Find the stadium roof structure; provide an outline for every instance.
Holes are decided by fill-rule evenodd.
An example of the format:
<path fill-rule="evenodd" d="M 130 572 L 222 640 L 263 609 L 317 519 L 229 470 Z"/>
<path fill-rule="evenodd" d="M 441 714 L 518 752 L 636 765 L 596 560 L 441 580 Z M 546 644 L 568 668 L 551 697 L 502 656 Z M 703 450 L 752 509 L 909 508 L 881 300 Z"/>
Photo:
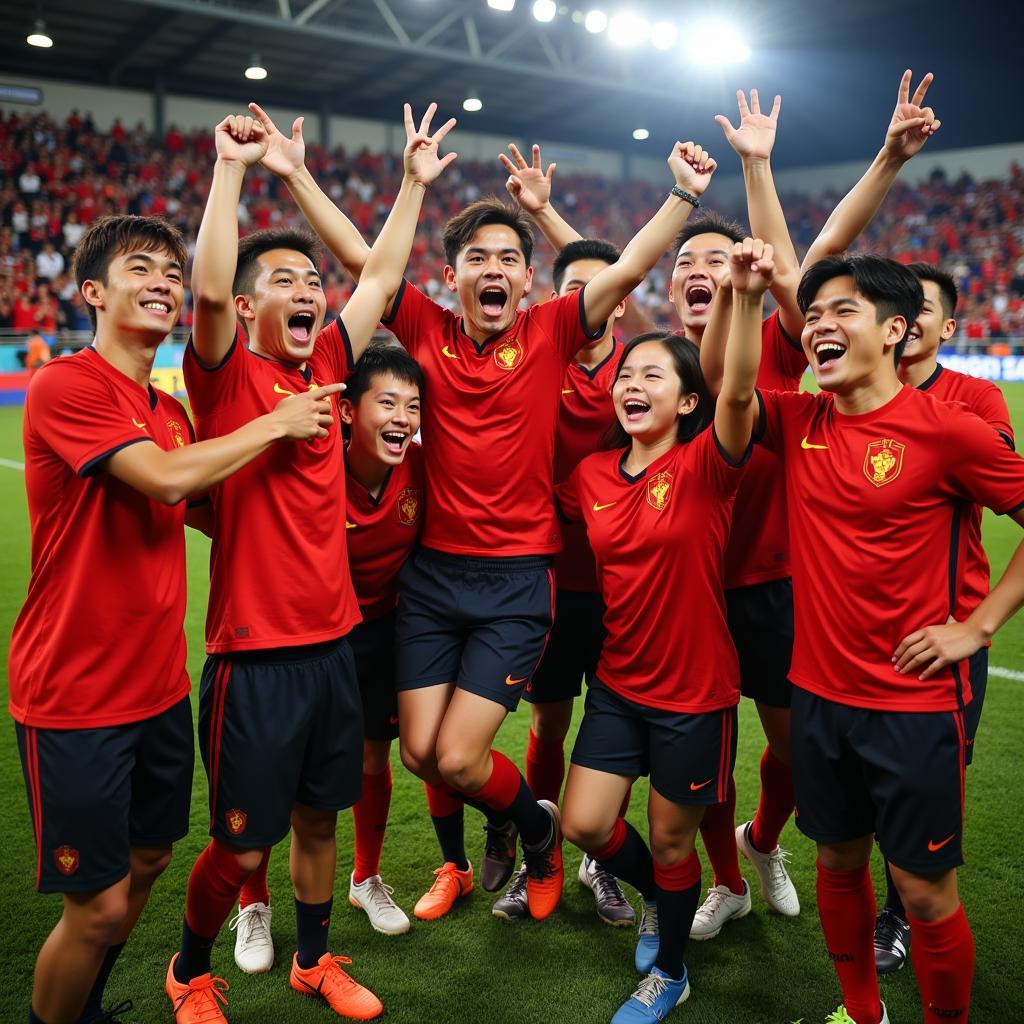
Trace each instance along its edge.
<path fill-rule="evenodd" d="M 511 12 L 496 12 L 483 0 L 250 0 L 0 0 L 0 72 L 305 108 L 317 112 L 395 120 L 405 99 L 419 106 L 435 98 L 444 114 L 455 113 L 465 127 L 527 141 L 534 137 L 658 156 L 681 134 L 722 145 L 712 113 L 735 115 L 735 88 L 757 86 L 765 97 L 781 91 L 786 131 L 781 134 L 776 163 L 793 166 L 862 158 L 879 141 L 902 69 L 936 73 L 931 101 L 944 121 L 940 148 L 1020 141 L 1024 126 L 1000 100 L 1022 31 L 1022 5 L 977 4 L 966 31 L 964 5 L 943 0 L 862 0 L 829 4 L 816 0 L 728 0 L 700 5 L 678 0 L 633 0 L 630 7 L 650 18 L 674 22 L 682 40 L 691 39 L 704 14 L 728 18 L 742 30 L 753 52 L 746 64 L 697 66 L 680 46 L 662 52 L 646 44 L 623 48 L 585 30 L 581 18 L 594 6 L 614 14 L 619 2 L 559 2 L 554 20 L 543 24 L 532 15 L 530 0 L 519 0 Z M 28 46 L 24 37 L 41 15 L 57 45 L 47 51 Z M 247 82 L 242 70 L 259 53 L 270 74 L 264 82 Z M 473 93 L 483 101 L 482 114 L 464 113 L 461 102 Z M 631 137 L 637 126 L 651 134 L 642 144 Z"/>

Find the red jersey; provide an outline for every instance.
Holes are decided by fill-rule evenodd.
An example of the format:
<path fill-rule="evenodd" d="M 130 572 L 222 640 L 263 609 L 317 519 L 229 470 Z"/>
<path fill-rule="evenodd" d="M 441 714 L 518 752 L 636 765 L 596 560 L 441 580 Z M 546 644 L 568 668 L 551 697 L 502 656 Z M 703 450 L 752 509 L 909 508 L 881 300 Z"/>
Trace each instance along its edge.
<path fill-rule="evenodd" d="M 600 592 L 606 607 L 604 623 L 607 632 L 596 673 L 601 682 L 625 698 L 645 706 L 689 714 L 735 706 L 740 698 L 738 660 L 726 622 L 723 583 L 724 552 L 729 532 L 734 497 L 743 472 L 729 462 L 720 449 L 711 427 L 686 444 L 676 445 L 634 478 L 622 468 L 626 449 L 601 452 L 584 459 L 557 492 L 564 517 L 584 521 L 595 558 Z"/>
<path fill-rule="evenodd" d="M 554 478 L 556 483 L 564 482 L 583 458 L 598 451 L 609 427 L 616 419 L 611 397 L 611 390 L 622 347 L 614 342 L 611 353 L 595 367 L 588 369 L 574 361 L 569 365 L 563 381 L 555 441 L 554 464 Z M 555 558 L 554 565 L 557 588 L 573 591 L 597 592 L 598 587 L 593 555 L 587 537 L 585 525 L 581 522 L 561 523 L 562 550 Z"/>
<path fill-rule="evenodd" d="M 1014 435 L 1006 402 L 1000 389 L 992 382 L 938 366 L 935 372 L 917 388 L 944 402 L 959 402 L 992 426 L 1012 450 L 1015 446 Z M 961 621 L 967 618 L 988 594 L 990 587 L 989 564 L 982 540 L 983 506 L 974 503 L 968 517 L 964 576 L 959 601 L 954 616 Z"/>
<path fill-rule="evenodd" d="M 361 620 L 350 577 L 344 525 L 345 475 L 339 422 L 336 416 L 326 437 L 302 442 L 279 442 L 210 491 L 215 521 L 211 555 L 211 580 L 206 632 L 206 650 L 211 653 L 306 645 L 342 637 Z M 236 340 L 219 367 L 205 368 L 189 342 L 182 367 L 199 438 L 222 436 L 269 412 L 284 396 L 347 379 L 353 363 L 350 347 L 340 319 L 321 330 L 309 362 L 303 371 L 257 355 Z"/>
<path fill-rule="evenodd" d="M 168 508 L 105 472 L 104 460 L 124 446 L 151 441 L 166 450 L 192 442 L 192 429 L 181 403 L 124 375 L 90 347 L 74 355 L 53 360 L 36 371 L 28 387 L 23 424 L 26 486 L 31 530 L 31 573 L 27 597 L 15 624 L 9 653 L 10 711 L 17 721 L 33 727 L 73 729 L 116 726 L 158 715 L 189 692 L 183 626 L 186 602 L 184 521 L 186 502 Z"/>
<path fill-rule="evenodd" d="M 559 551 L 560 536 L 553 503 L 553 457 L 562 383 L 566 368 L 577 351 L 589 341 L 583 310 L 583 290 L 519 311 L 510 327 L 479 345 L 464 331 L 462 318 L 430 300 L 414 286 L 405 281 L 395 300 L 391 318 L 384 322 L 423 367 L 429 394 L 422 417 L 427 490 L 423 545 L 444 552 L 484 557 L 502 557 L 549 554 Z"/>
<path fill-rule="evenodd" d="M 789 577 L 791 570 L 785 491 L 782 469 L 776 456 L 761 446 L 755 446 L 735 500 L 732 531 L 726 551 L 725 586 L 730 589 Z M 762 356 L 756 385 L 763 390 L 782 391 L 798 391 L 807 362 L 800 343 L 785 335 L 777 310 L 762 322 Z"/>
<path fill-rule="evenodd" d="M 423 453 L 420 444 L 413 443 L 408 446 L 403 462 L 389 470 L 379 494 L 375 499 L 349 472 L 346 484 L 346 534 L 352 579 L 360 610 L 365 620 L 378 618 L 394 609 L 398 601 L 398 572 L 415 546 L 423 520 Z"/>
<path fill-rule="evenodd" d="M 1024 463 L 986 423 L 960 406 L 943 403 L 927 394 L 905 386 L 886 405 L 868 414 L 839 414 L 830 394 L 763 392 L 763 443 L 781 455 L 784 466 L 793 550 L 795 637 L 790 678 L 795 684 L 832 701 L 859 707 L 909 712 L 951 710 L 971 699 L 964 666 L 952 666 L 925 681 L 895 672 L 890 659 L 903 637 L 925 626 L 944 623 L 957 606 L 962 588 L 967 517 L 972 503 L 984 504 L 1003 514 L 1024 506 Z"/>

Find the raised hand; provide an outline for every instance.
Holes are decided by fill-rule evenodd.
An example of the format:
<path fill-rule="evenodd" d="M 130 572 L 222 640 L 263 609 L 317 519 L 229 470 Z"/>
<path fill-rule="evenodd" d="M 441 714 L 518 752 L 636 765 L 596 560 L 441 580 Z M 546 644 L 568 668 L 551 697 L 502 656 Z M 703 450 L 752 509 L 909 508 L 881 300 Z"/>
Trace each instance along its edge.
<path fill-rule="evenodd" d="M 721 127 L 728 143 L 742 159 L 768 159 L 774 145 L 778 118 L 781 106 L 781 96 L 776 94 L 771 112 L 767 116 L 761 113 L 758 91 L 754 88 L 750 92 L 750 107 L 742 90 L 736 91 L 740 120 L 739 127 L 734 127 L 731 122 L 725 115 L 719 114 L 715 116 L 715 120 Z"/>
<path fill-rule="evenodd" d="M 730 254 L 729 270 L 732 289 L 735 294 L 746 294 L 754 298 L 761 296 L 770 286 L 773 280 L 775 271 L 773 246 L 757 238 L 746 237 L 742 242 L 735 243 Z"/>
<path fill-rule="evenodd" d="M 553 161 L 544 172 L 542 166 L 540 145 L 534 144 L 532 148 L 532 165 L 528 165 L 517 146 L 511 143 L 508 147 L 513 159 L 509 159 L 505 154 L 499 154 L 499 160 L 510 175 L 506 182 L 506 189 L 519 205 L 530 214 L 536 214 L 550 202 L 553 174 L 557 165 Z"/>
<path fill-rule="evenodd" d="M 283 438 L 291 440 L 305 440 L 326 436 L 333 418 L 331 397 L 344 390 L 345 384 L 336 383 L 309 391 L 293 395 L 284 399 L 277 404 L 271 414 L 281 429 Z"/>
<path fill-rule="evenodd" d="M 266 132 L 260 122 L 246 115 L 228 115 L 215 128 L 215 143 L 217 156 L 219 160 L 239 163 L 247 167 L 259 162 L 267 150 L 268 142 Z"/>
<path fill-rule="evenodd" d="M 702 195 L 706 189 L 717 166 L 716 161 L 700 146 L 690 141 L 683 143 L 677 141 L 667 159 L 668 165 L 674 176 L 676 185 L 682 189 L 696 196 Z"/>
<path fill-rule="evenodd" d="M 415 127 L 411 107 L 408 103 L 404 104 L 404 119 L 407 138 L 407 144 L 403 154 L 405 175 L 415 181 L 425 186 L 433 182 L 456 158 L 457 154 L 453 152 L 439 158 L 439 147 L 441 142 L 457 123 L 455 118 L 451 118 L 432 135 L 430 135 L 430 124 L 438 105 L 432 102 L 428 107 L 422 119 L 418 131 Z"/>
<path fill-rule="evenodd" d="M 884 147 L 891 157 L 905 162 L 918 153 L 927 140 L 938 131 L 941 125 L 932 108 L 923 106 L 926 94 L 934 76 L 930 73 L 926 74 L 911 98 L 910 91 L 912 71 L 908 68 L 901 78 L 896 105 L 886 135 Z"/>
<path fill-rule="evenodd" d="M 305 147 L 302 131 L 303 117 L 296 118 L 292 127 L 291 137 L 285 136 L 276 126 L 268 114 L 256 102 L 250 102 L 249 109 L 265 131 L 268 141 L 268 147 L 260 163 L 268 170 L 281 177 L 286 177 L 302 169 L 304 165 Z"/>

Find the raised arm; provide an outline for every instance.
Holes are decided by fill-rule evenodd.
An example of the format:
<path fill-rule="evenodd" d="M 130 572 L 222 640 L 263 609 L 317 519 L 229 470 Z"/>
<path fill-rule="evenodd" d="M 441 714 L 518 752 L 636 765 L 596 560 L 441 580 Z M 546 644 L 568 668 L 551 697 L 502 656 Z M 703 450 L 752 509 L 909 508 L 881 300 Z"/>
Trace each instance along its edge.
<path fill-rule="evenodd" d="M 711 312 L 700 342 L 700 364 L 702 373 L 709 391 L 716 399 L 721 390 L 724 371 L 726 347 L 730 331 L 733 307 L 733 300 L 731 278 L 726 278 L 718 288 L 712 304 Z"/>
<path fill-rule="evenodd" d="M 197 239 L 191 280 L 194 308 L 192 340 L 196 354 L 204 365 L 215 366 L 223 360 L 235 339 L 237 326 L 232 287 L 237 264 L 238 226 L 237 211 L 246 169 L 260 160 L 267 148 L 266 134 L 261 124 L 246 115 L 229 115 L 215 129 L 216 158 L 212 184 Z"/>
<path fill-rule="evenodd" d="M 726 346 L 722 384 L 715 411 L 715 430 L 719 443 L 732 461 L 739 462 L 746 454 L 756 422 L 757 409 L 755 392 L 757 375 L 761 357 L 761 327 L 764 293 L 770 286 L 774 270 L 772 246 L 759 239 L 748 238 L 734 246 L 730 258 L 730 277 L 733 296 L 729 340 Z"/>
<path fill-rule="evenodd" d="M 751 89 L 749 108 L 743 90 L 737 90 L 739 126 L 735 128 L 728 118 L 720 114 L 715 117 L 731 147 L 740 156 L 746 193 L 751 234 L 772 245 L 775 253 L 775 271 L 771 291 L 779 305 L 781 324 L 789 335 L 796 336 L 803 328 L 803 317 L 796 302 L 796 293 L 800 272 L 799 263 L 773 179 L 770 158 L 776 137 L 778 117 L 781 107 L 781 97 L 776 94 L 770 114 L 762 114 L 757 89 Z"/>
<path fill-rule="evenodd" d="M 871 222 L 896 179 L 903 165 L 917 153 L 941 125 L 932 108 L 922 106 L 934 75 L 926 73 L 911 99 L 910 92 L 912 73 L 909 69 L 904 72 L 899 87 L 897 103 L 887 130 L 884 145 L 863 176 L 837 206 L 810 247 L 803 263 L 804 268 L 829 255 L 846 251 Z"/>
<path fill-rule="evenodd" d="M 543 234 L 556 253 L 571 242 L 580 240 L 582 236 L 564 220 L 551 204 L 552 178 L 557 165 L 553 161 L 545 171 L 542 166 L 540 145 L 534 144 L 532 148 L 532 164 L 528 165 L 519 150 L 514 144 L 509 144 L 512 160 L 504 154 L 499 154 L 499 159 L 509 175 L 505 188 L 515 200 L 535 221 Z"/>
<path fill-rule="evenodd" d="M 618 261 L 602 270 L 585 287 L 583 300 L 588 332 L 592 334 L 606 321 L 616 306 L 638 286 L 670 246 L 692 211 L 696 201 L 705 191 L 717 165 L 714 159 L 697 144 L 676 142 L 667 161 L 674 178 L 673 190 L 663 205 L 625 247 Z M 682 197 L 677 193 L 684 193 L 694 200 Z"/>

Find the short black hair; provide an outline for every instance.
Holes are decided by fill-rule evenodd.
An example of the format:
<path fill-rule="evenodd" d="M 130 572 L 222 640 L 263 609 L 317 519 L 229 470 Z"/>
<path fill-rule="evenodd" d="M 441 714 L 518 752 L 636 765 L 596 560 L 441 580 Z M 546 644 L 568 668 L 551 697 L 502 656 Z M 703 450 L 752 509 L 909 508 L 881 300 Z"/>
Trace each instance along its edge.
<path fill-rule="evenodd" d="M 707 210 L 689 218 L 676 237 L 672 253 L 673 259 L 677 256 L 683 245 L 696 235 L 712 233 L 728 237 L 733 243 L 742 242 L 750 233 L 738 222 L 712 210 Z"/>
<path fill-rule="evenodd" d="M 797 303 L 804 315 L 824 284 L 837 277 L 849 276 L 853 279 L 855 290 L 873 303 L 876 309 L 876 322 L 881 323 L 889 317 L 899 315 L 905 319 L 908 331 L 920 314 L 924 302 L 923 290 L 919 280 L 906 266 L 892 259 L 875 254 L 833 255 L 814 263 L 804 274 L 798 286 Z M 894 347 L 894 364 L 899 365 L 906 343 L 906 330 L 903 337 Z"/>
<path fill-rule="evenodd" d="M 639 345 L 650 342 L 660 343 L 669 353 L 680 381 L 683 393 L 696 393 L 698 397 L 697 405 L 691 413 L 679 417 L 677 425 L 677 439 L 681 444 L 690 441 L 710 425 L 714 416 L 714 404 L 701 369 L 699 347 L 679 333 L 666 331 L 651 331 L 635 337 L 626 344 L 616 368 L 616 379 L 629 354 Z M 604 447 L 609 450 L 631 445 L 631 438 L 616 418 L 604 437 Z"/>
<path fill-rule="evenodd" d="M 419 390 L 421 401 L 424 393 L 424 375 L 420 364 L 401 346 L 389 340 L 374 340 L 364 351 L 347 380 L 343 396 L 357 406 L 364 394 L 370 389 L 374 376 L 389 374 L 401 381 L 415 386 Z"/>
<path fill-rule="evenodd" d="M 310 233 L 299 229 L 274 228 L 254 232 L 242 238 L 238 244 L 237 264 L 232 287 L 232 295 L 251 294 L 258 274 L 258 258 L 264 253 L 277 249 L 286 249 L 300 252 L 310 260 L 314 268 L 318 268 L 323 250 L 318 239 Z"/>
<path fill-rule="evenodd" d="M 953 277 L 936 265 L 922 262 L 917 262 L 907 265 L 909 269 L 920 282 L 929 281 L 934 283 L 939 287 L 944 314 L 947 319 L 953 318 L 958 304 L 958 290 Z"/>
<path fill-rule="evenodd" d="M 579 260 L 599 260 L 611 265 L 617 262 L 621 255 L 620 249 L 610 242 L 602 239 L 580 239 L 569 243 L 561 249 L 555 258 L 552 270 L 554 288 L 556 292 L 560 292 L 567 268 L 570 264 Z"/>
<path fill-rule="evenodd" d="M 508 226 L 518 235 L 526 266 L 530 267 L 535 241 L 530 220 L 526 213 L 517 206 L 511 206 L 495 196 L 487 196 L 471 204 L 446 223 L 443 230 L 442 241 L 447 265 L 454 267 L 459 252 L 469 243 L 480 228 L 494 224 Z"/>

